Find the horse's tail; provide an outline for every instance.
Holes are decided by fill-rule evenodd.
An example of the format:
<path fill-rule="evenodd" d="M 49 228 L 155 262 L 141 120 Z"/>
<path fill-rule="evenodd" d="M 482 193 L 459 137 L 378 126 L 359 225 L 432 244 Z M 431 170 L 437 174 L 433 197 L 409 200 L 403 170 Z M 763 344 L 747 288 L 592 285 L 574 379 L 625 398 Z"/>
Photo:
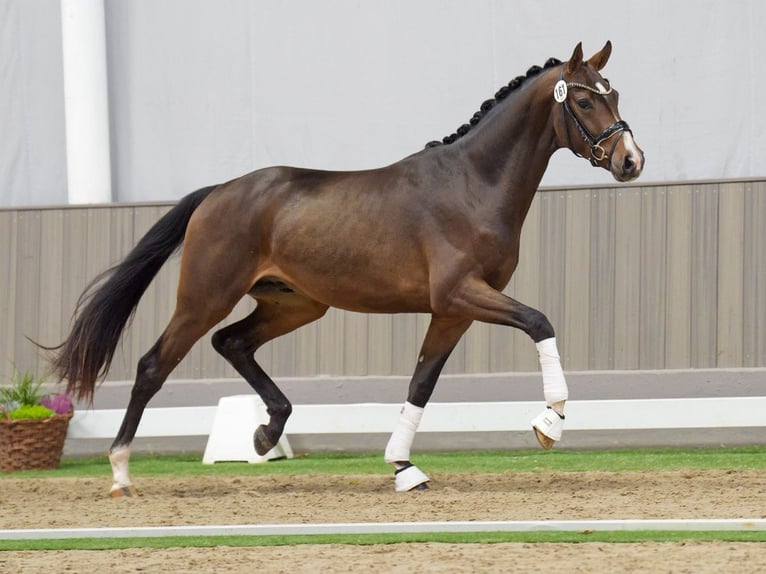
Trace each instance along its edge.
<path fill-rule="evenodd" d="M 183 242 L 186 229 L 194 211 L 216 187 L 208 187 L 189 194 L 153 225 L 122 262 L 102 273 L 88 285 L 80 297 L 75 310 L 76 319 L 68 336 L 61 345 L 48 349 L 54 352 L 51 361 L 52 371 L 59 379 L 67 381 L 67 392 L 81 400 L 91 401 L 97 381 L 107 373 L 122 332 L 132 317 L 143 294 L 164 263 Z"/>

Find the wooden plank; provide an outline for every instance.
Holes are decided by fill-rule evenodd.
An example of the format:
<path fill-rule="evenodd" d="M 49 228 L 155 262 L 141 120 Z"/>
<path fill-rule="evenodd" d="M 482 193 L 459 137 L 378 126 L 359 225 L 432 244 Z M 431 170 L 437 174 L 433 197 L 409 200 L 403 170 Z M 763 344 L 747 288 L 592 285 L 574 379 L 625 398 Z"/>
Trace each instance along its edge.
<path fill-rule="evenodd" d="M 588 328 L 589 344 L 588 369 L 601 370 L 614 368 L 614 347 L 615 247 L 615 202 L 616 192 L 612 190 L 598 190 L 591 193 L 590 261 L 589 322 Z"/>
<path fill-rule="evenodd" d="M 266 343 L 257 351 L 255 358 L 259 365 L 272 377 L 277 373 L 294 372 L 296 359 L 296 347 L 297 343 L 296 334 L 297 333 L 293 332 Z"/>
<path fill-rule="evenodd" d="M 665 368 L 688 368 L 691 364 L 691 304 L 690 300 L 691 284 L 692 203 L 692 187 L 687 186 L 669 186 L 667 194 L 667 234 L 666 243 L 667 249 L 666 282 L 665 286 L 666 298 L 664 330 L 666 334 L 665 339 Z"/>
<path fill-rule="evenodd" d="M 587 195 L 589 190 L 543 192 L 534 199 L 523 231 L 519 268 L 505 293 L 546 313 L 556 329 L 566 369 L 696 368 L 721 366 L 766 367 L 766 250 L 766 181 L 730 183 L 731 190 L 743 188 L 739 199 L 713 184 L 676 185 L 667 188 L 663 215 L 655 187 L 622 186 L 592 191 L 587 213 L 577 215 L 576 197 Z M 22 334 L 50 333 L 50 343 L 60 342 L 66 334 L 77 299 L 88 281 L 121 258 L 169 206 L 70 207 L 59 210 L 31 209 L 0 211 L 0 265 L 7 272 L 0 277 L 0 342 L 5 359 L 37 363 L 37 352 L 23 340 Z M 270 344 L 257 355 L 267 371 L 278 376 L 316 375 L 331 363 L 338 374 L 410 374 L 428 322 L 428 316 L 355 316 L 343 313 L 340 337 L 330 327 L 309 326 Z M 447 373 L 539 370 L 534 347 L 524 333 L 511 328 L 474 326 L 445 367 Z M 139 306 L 135 322 L 117 352 L 109 380 L 132 379 L 137 359 L 150 348 L 165 326 L 174 305 L 179 259 L 173 259 L 163 269 Z M 237 377 L 233 370 L 210 347 L 208 334 L 171 376 L 175 378 Z M 252 310 L 252 301 L 243 301 L 223 324 L 229 324 Z M 587 259 L 587 292 L 571 275 Z M 577 320 L 586 320 L 585 342 L 575 337 Z M 18 217 L 41 218 L 34 233 Z M 580 255 L 576 243 L 585 237 L 586 256 Z M 589 218 L 587 237 L 576 231 Z M 588 364 L 577 362 L 585 348 Z M 0 373 L 10 373 L 7 360 Z M 587 304 L 580 304 L 584 292 Z"/>
<path fill-rule="evenodd" d="M 289 375 L 281 372 L 274 372 L 272 376 L 291 376 L 316 375 L 319 371 L 318 343 L 319 323 L 325 319 L 321 319 L 317 322 L 314 322 L 299 329 L 293 335 L 295 359 Z M 282 343 L 279 341 L 273 343 L 276 344 Z"/>
<path fill-rule="evenodd" d="M 343 311 L 331 308 L 318 324 L 317 344 L 318 358 L 318 366 L 319 370 L 316 374 L 323 375 L 342 374 L 344 362 L 343 357 L 344 324 Z"/>
<path fill-rule="evenodd" d="M 745 183 L 744 255 L 743 260 L 743 348 L 742 367 L 756 367 L 766 364 L 766 296 L 766 233 L 766 182 Z"/>
<path fill-rule="evenodd" d="M 465 351 L 465 355 L 464 372 L 473 373 L 489 372 L 490 366 L 490 334 L 492 326 L 486 323 L 474 322 L 469 329 L 464 337 Z"/>
<path fill-rule="evenodd" d="M 14 211 L 0 211 L 0 270 L 0 319 L 0 374 L 5 382 L 13 375 L 13 359 L 15 350 L 16 338 L 17 307 L 16 303 L 18 254 L 18 213 Z"/>
<path fill-rule="evenodd" d="M 389 315 L 376 315 L 369 315 L 367 344 L 368 370 L 369 374 L 374 374 L 385 375 L 394 374 L 393 364 L 392 366 L 393 328 L 392 323 L 393 317 Z"/>
<path fill-rule="evenodd" d="M 589 348 L 590 278 L 590 233 L 591 193 L 588 189 L 567 192 L 565 228 L 565 244 L 564 265 L 565 273 L 564 296 L 564 329 L 561 346 L 562 362 L 568 370 L 587 370 L 590 356 Z"/>
<path fill-rule="evenodd" d="M 722 367 L 740 366 L 742 362 L 743 346 L 743 285 L 745 196 L 742 184 L 720 184 L 719 191 L 719 215 L 718 250 L 720 255 L 718 261 L 717 316 L 717 366 Z"/>
<path fill-rule="evenodd" d="M 641 239 L 641 210 L 642 193 L 640 188 L 618 188 L 615 209 L 615 241 L 614 356 L 614 369 L 635 369 L 639 367 L 640 279 L 640 258 L 636 255 L 640 253 Z"/>
<path fill-rule="evenodd" d="M 44 372 L 43 365 L 38 365 L 38 350 L 24 337 L 37 338 L 40 321 L 40 254 L 41 219 L 40 212 L 35 209 L 19 212 L 18 223 L 19 240 L 17 245 L 18 257 L 15 275 L 17 283 L 15 306 L 17 310 L 14 338 L 14 349 L 11 357 L 19 371 L 24 372 L 28 370 Z"/>
<path fill-rule="evenodd" d="M 346 312 L 344 315 L 344 331 L 345 335 L 343 341 L 339 342 L 344 347 L 344 374 L 351 375 L 365 375 L 368 371 L 368 360 L 367 355 L 369 328 L 368 325 L 368 316 L 360 313 Z M 414 330 L 414 337 L 417 338 L 417 328 L 415 325 Z"/>
<path fill-rule="evenodd" d="M 565 297 L 564 292 L 566 284 L 565 260 L 566 248 L 566 211 L 567 195 L 563 192 L 547 192 L 540 195 L 541 218 L 540 281 L 540 297 L 539 310 L 547 316 L 556 333 L 560 353 L 563 359 L 569 353 L 565 347 L 566 342 L 569 338 L 566 332 L 567 326 L 565 322 Z M 564 360 L 564 369 L 571 368 Z"/>
<path fill-rule="evenodd" d="M 716 366 L 717 341 L 718 235 L 718 184 L 693 185 L 692 213 L 691 290 L 691 368 L 708 368 Z"/>
<path fill-rule="evenodd" d="M 639 287 L 639 369 L 664 369 L 665 345 L 665 297 L 666 275 L 666 196 L 664 188 L 657 187 L 642 189 L 640 264 Z"/>

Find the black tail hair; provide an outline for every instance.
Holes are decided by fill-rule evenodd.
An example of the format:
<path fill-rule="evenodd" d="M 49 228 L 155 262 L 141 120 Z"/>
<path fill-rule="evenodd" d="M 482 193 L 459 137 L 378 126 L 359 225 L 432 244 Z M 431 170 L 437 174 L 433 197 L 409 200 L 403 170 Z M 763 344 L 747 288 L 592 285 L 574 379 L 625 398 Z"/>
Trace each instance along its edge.
<path fill-rule="evenodd" d="M 174 207 L 152 226 L 122 262 L 102 273 L 91 282 L 79 298 L 74 314 L 76 318 L 68 337 L 57 347 L 47 348 L 54 353 L 51 359 L 52 372 L 60 379 L 67 381 L 66 391 L 79 399 L 91 402 L 97 381 L 107 373 L 123 331 L 131 319 L 143 294 L 164 263 L 182 245 L 188 224 L 194 211 L 216 187 L 210 186 L 196 191 L 186 196 Z"/>

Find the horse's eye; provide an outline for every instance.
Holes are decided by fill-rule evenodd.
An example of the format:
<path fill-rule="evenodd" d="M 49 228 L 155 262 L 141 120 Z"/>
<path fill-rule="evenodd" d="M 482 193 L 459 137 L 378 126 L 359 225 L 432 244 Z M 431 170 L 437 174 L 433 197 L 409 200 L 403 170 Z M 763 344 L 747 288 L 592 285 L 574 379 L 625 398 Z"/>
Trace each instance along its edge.
<path fill-rule="evenodd" d="M 590 101 L 586 99 L 579 99 L 578 98 L 577 103 L 580 108 L 584 110 L 592 109 L 592 105 Z"/>

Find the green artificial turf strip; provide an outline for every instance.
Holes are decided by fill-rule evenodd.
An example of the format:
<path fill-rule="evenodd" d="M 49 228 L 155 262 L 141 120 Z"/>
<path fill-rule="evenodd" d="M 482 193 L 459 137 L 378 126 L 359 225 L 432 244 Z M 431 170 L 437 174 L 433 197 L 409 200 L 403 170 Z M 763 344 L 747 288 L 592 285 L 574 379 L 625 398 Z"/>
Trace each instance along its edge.
<path fill-rule="evenodd" d="M 219 546 L 240 547 L 271 546 L 303 544 L 342 544 L 359 545 L 436 542 L 445 543 L 586 543 L 590 542 L 615 543 L 659 542 L 666 543 L 690 541 L 766 542 L 766 531 L 624 531 L 566 532 L 547 531 L 543 532 L 433 533 L 307 535 L 273 536 L 214 536 L 111 538 L 93 538 L 34 540 L 0 540 L 0 551 L 41 550 L 103 550 L 133 548 L 215 547 Z"/>
<path fill-rule="evenodd" d="M 413 462 L 429 473 L 567 472 L 572 471 L 654 471 L 687 469 L 706 470 L 762 470 L 766 468 L 766 446 L 684 449 L 637 449 L 590 451 L 481 451 L 430 453 L 413 453 Z M 135 477 L 148 476 L 256 475 L 268 474 L 287 475 L 322 474 L 385 474 L 390 472 L 390 467 L 384 463 L 381 453 L 369 454 L 315 454 L 298 456 L 294 459 L 278 460 L 260 464 L 222 462 L 211 465 L 202 465 L 200 454 L 170 455 L 132 455 L 131 460 L 131 472 Z M 64 458 L 59 469 L 44 471 L 25 471 L 10 473 L 0 473 L 0 478 L 111 476 L 111 470 L 106 456 L 82 458 Z"/>

